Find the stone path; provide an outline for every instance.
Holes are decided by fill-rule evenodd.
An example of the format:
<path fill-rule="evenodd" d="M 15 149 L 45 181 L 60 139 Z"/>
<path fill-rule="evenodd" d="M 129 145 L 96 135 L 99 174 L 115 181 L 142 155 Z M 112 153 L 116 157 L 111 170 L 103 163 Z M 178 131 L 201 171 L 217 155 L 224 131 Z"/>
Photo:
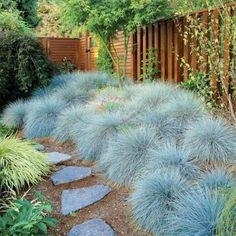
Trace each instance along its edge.
<path fill-rule="evenodd" d="M 93 185 L 93 186 L 81 188 L 73 189 L 67 189 L 63 190 L 61 197 L 61 214 L 65 215 L 65 216 L 95 203 L 102 199 L 112 191 L 110 187 L 103 185 Z M 68 236 L 116 236 L 116 234 L 112 228 L 106 223 L 101 219 L 91 219 L 79 225 L 75 225 L 68 234 Z M 92 172 L 92 168 L 73 166 L 68 166 L 54 173 L 51 177 L 51 179 L 54 185 L 65 184 L 70 183 L 74 181 L 78 181 L 87 177 L 91 176 Z M 50 162 L 55 165 L 63 163 L 66 161 L 71 160 L 71 155 L 55 152 L 50 152 L 52 153 L 47 153 L 47 157 Z"/>
<path fill-rule="evenodd" d="M 68 236 L 114 236 L 116 235 L 113 229 L 101 219 L 94 219 L 85 222 L 82 224 L 74 226 L 69 233 Z"/>

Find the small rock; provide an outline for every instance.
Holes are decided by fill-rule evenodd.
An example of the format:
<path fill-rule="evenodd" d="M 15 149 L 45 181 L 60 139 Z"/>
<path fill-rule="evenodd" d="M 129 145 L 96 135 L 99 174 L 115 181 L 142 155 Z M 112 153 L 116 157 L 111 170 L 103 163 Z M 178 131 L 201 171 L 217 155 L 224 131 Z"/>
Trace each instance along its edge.
<path fill-rule="evenodd" d="M 55 186 L 56 185 L 72 182 L 75 181 L 80 180 L 89 176 L 90 176 L 92 171 L 91 168 L 81 167 L 74 166 L 70 166 L 62 169 L 53 174 L 51 178 Z"/>
<path fill-rule="evenodd" d="M 34 147 L 36 151 L 40 151 L 41 152 L 45 150 L 45 149 L 44 145 L 40 144 L 36 144 L 35 146 L 34 144 Z"/>
<path fill-rule="evenodd" d="M 57 152 L 50 152 L 52 153 L 47 153 L 47 157 L 50 163 L 51 162 L 53 164 L 57 164 L 61 163 L 65 161 L 67 161 L 71 159 L 71 156 L 70 155 Z"/>
<path fill-rule="evenodd" d="M 106 223 L 102 220 L 100 219 L 94 219 L 87 221 L 82 224 L 74 226 L 69 233 L 68 236 L 116 236 L 116 234 L 112 228 Z"/>
<path fill-rule="evenodd" d="M 94 186 L 82 188 L 66 190 L 65 189 L 62 193 L 61 200 L 61 212 L 63 215 L 67 215 L 71 213 L 72 212 L 79 210 L 92 204 L 95 203 L 105 197 L 105 196 L 111 192 L 111 188 L 107 186 L 103 185 L 94 185 Z"/>

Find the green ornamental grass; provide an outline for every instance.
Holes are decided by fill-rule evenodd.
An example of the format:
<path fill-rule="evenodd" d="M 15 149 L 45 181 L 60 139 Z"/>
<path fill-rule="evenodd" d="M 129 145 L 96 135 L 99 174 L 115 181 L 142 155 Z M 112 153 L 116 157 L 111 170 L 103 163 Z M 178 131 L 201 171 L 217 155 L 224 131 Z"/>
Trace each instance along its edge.
<path fill-rule="evenodd" d="M 0 180 L 1 178 L 0 186 L 0 190 L 5 191 L 9 190 L 13 190 L 18 191 L 24 187 L 32 184 L 36 184 L 41 178 L 42 175 L 46 175 L 49 171 L 49 163 L 46 158 L 45 154 L 35 151 L 34 147 L 30 143 L 19 140 L 15 138 L 2 138 L 0 141 Z"/>

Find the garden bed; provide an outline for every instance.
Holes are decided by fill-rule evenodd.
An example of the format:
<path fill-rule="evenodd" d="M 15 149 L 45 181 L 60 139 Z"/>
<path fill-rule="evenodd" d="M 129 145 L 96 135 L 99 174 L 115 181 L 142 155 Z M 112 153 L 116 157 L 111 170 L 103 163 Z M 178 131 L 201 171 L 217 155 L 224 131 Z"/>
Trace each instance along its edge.
<path fill-rule="evenodd" d="M 94 172 L 91 177 L 71 183 L 54 186 L 49 176 L 45 178 L 45 180 L 33 188 L 28 194 L 32 194 L 34 190 L 39 191 L 52 202 L 54 207 L 52 216 L 58 219 L 59 223 L 55 229 L 51 231 L 51 235 L 60 236 L 66 236 L 73 226 L 84 222 L 90 219 L 100 218 L 106 221 L 117 233 L 117 235 L 134 236 L 144 236 L 146 234 L 137 230 L 131 221 L 130 212 L 130 206 L 127 200 L 129 196 L 130 190 L 123 187 L 116 188 L 112 185 L 112 192 L 102 200 L 73 214 L 64 217 L 60 212 L 60 200 L 62 191 L 66 189 L 71 189 L 83 187 L 88 187 L 95 184 L 102 184 L 109 185 L 108 181 L 100 174 Z M 79 160 L 75 150 L 75 145 L 69 142 L 63 144 L 55 141 L 49 138 L 42 139 L 37 139 L 37 142 L 42 143 L 45 147 L 47 152 L 57 151 L 58 152 L 70 154 L 72 156 L 72 160 L 66 162 L 59 166 L 55 166 L 54 171 L 58 170 L 65 166 L 73 165 L 94 167 L 92 166 L 95 164 Z"/>

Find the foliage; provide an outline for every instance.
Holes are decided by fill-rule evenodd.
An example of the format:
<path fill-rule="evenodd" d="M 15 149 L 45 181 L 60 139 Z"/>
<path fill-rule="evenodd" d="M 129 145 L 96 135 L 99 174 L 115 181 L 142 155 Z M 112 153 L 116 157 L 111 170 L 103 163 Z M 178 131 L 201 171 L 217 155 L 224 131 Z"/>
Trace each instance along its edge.
<path fill-rule="evenodd" d="M 0 139 L 4 137 L 8 137 L 14 134 L 15 130 L 16 129 L 12 127 L 8 127 L 1 123 L 1 120 L 0 123 Z"/>
<path fill-rule="evenodd" d="M 45 154 L 35 151 L 34 147 L 29 143 L 19 140 L 15 138 L 5 138 L 0 140 L 0 164 L 1 168 L 0 173 L 0 180 L 1 178 L 0 189 L 2 191 L 12 190 L 20 191 L 23 187 L 28 186 L 32 184 L 36 184 L 40 179 L 41 181 L 41 176 L 47 174 L 49 170 L 49 164 L 46 158 Z"/>
<path fill-rule="evenodd" d="M 229 127 L 225 121 L 219 118 L 218 119 L 214 119 L 210 117 L 204 117 L 191 124 L 185 135 L 184 142 L 185 149 L 193 159 L 194 157 L 196 160 L 209 161 L 211 160 L 216 161 L 220 160 L 225 161 L 234 160 L 236 153 L 236 139 L 234 131 Z"/>
<path fill-rule="evenodd" d="M 162 149 L 155 149 L 150 151 L 150 154 L 151 158 L 149 162 L 146 167 L 148 172 L 151 172 L 157 169 L 163 168 L 170 169 L 177 169 L 180 173 L 183 176 L 192 178 L 197 176 L 199 173 L 199 169 L 195 164 L 188 156 L 186 152 L 182 149 L 181 148 L 177 148 L 175 144 L 171 143 L 170 143 L 163 145 Z"/>
<path fill-rule="evenodd" d="M 216 191 L 212 192 L 207 189 L 195 189 L 195 190 L 181 196 L 181 198 L 175 203 L 176 207 L 175 215 L 170 218 L 170 223 L 168 227 L 169 231 L 171 231 L 170 235 L 182 236 L 185 235 L 216 236 L 216 228 L 225 203 L 225 199 L 222 194 Z"/>
<path fill-rule="evenodd" d="M 66 32 L 62 32 L 61 27 L 61 18 L 63 9 L 57 4 L 57 1 L 53 0 L 39 0 L 38 14 L 40 18 L 40 22 L 39 23 L 35 29 L 34 33 L 38 36 L 43 37 L 67 37 L 71 35 L 69 33 L 68 35 L 68 31 Z"/>
<path fill-rule="evenodd" d="M 48 235 L 48 227 L 56 227 L 57 221 L 56 219 L 48 216 L 47 215 L 52 212 L 52 205 L 40 194 L 36 192 L 36 199 L 32 201 L 29 201 L 25 198 L 18 199 L 14 203 L 7 211 L 3 216 L 0 216 L 0 230 L 2 236 L 15 235 L 21 236 L 40 235 L 44 236 Z"/>
<path fill-rule="evenodd" d="M 85 28 L 96 35 L 106 48 L 107 51 L 117 67 L 118 77 L 120 81 L 125 77 L 128 52 L 128 45 L 130 37 L 130 33 L 134 31 L 138 25 L 144 25 L 158 19 L 159 18 L 164 17 L 170 14 L 169 2 L 165 0 L 163 1 L 158 0 L 150 1 L 143 1 L 121 0 L 104 0 L 96 1 L 88 0 L 84 1 L 68 0 L 64 4 L 65 9 L 64 16 L 64 23 L 73 29 L 73 26 L 77 26 Z M 107 38 L 114 38 L 116 34 L 119 30 L 124 32 L 124 39 L 123 43 L 125 50 L 124 55 L 120 56 L 115 52 L 115 57 L 110 52 L 107 43 Z M 112 40 L 111 44 L 114 45 Z"/>
<path fill-rule="evenodd" d="M 47 85 L 53 72 L 52 65 L 44 54 L 43 50 L 39 42 L 33 37 L 18 33 L 14 32 L 0 32 L 0 62 L 1 60 L 0 69 L 0 91 L 1 95 L 0 106 L 4 105 L 8 102 L 16 100 L 17 98 L 29 96 L 33 90 L 39 86 Z"/>
<path fill-rule="evenodd" d="M 39 19 L 37 13 L 38 15 L 37 9 L 38 11 L 38 0 L 1 0 L 0 3 L 0 10 L 3 10 L 10 11 L 18 13 L 23 20 L 31 27 L 34 27 L 38 25 Z"/>
<path fill-rule="evenodd" d="M 65 57 L 62 61 L 57 64 L 57 69 L 59 72 L 60 73 L 69 73 L 73 72 L 76 68 L 76 65 L 74 64 L 69 60 Z"/>
<path fill-rule="evenodd" d="M 99 115 L 95 115 L 90 118 L 90 122 L 86 125 L 82 125 L 78 136 L 76 139 L 78 153 L 81 159 L 90 160 L 94 161 L 95 160 L 99 160 L 102 154 L 106 151 L 108 146 L 109 140 L 116 136 L 119 131 L 124 123 L 126 122 L 127 118 L 119 112 L 115 113 L 108 113 L 110 112 Z"/>
<path fill-rule="evenodd" d="M 102 42 L 100 42 L 99 45 L 98 56 L 96 61 L 96 65 L 98 70 L 107 72 L 108 73 L 112 73 L 113 71 L 113 65 L 112 60 L 106 48 Z M 107 39 L 106 44 L 108 44 L 108 40 Z M 97 40 L 98 42 L 101 40 Z"/>
<path fill-rule="evenodd" d="M 232 175 L 233 174 L 231 174 L 222 168 L 217 168 L 219 169 L 214 169 L 209 171 L 202 176 L 200 181 L 200 185 L 204 187 L 204 186 L 208 188 L 213 190 L 216 189 L 223 189 L 232 187 L 232 186 L 234 183 L 234 179 Z"/>
<path fill-rule="evenodd" d="M 111 140 L 109 144 L 108 149 L 105 154 L 101 157 L 98 168 L 105 172 L 106 177 L 111 180 L 116 184 L 120 184 L 129 185 L 133 184 L 142 174 L 146 165 L 150 159 L 149 150 L 159 145 L 158 141 L 152 129 L 146 127 L 142 127 L 134 128 L 132 126 L 119 134 L 116 138 Z"/>
<path fill-rule="evenodd" d="M 26 137 L 30 139 L 51 136 L 56 127 L 56 121 L 59 114 L 65 107 L 66 104 L 62 101 L 58 99 L 51 97 L 47 97 L 49 98 L 44 98 L 41 100 L 34 100 L 36 101 L 30 105 L 34 108 L 33 109 L 29 111 L 26 117 L 25 126 L 24 133 L 25 131 L 25 137 Z"/>
<path fill-rule="evenodd" d="M 236 189 L 235 185 L 230 189 L 229 189 L 226 195 L 226 202 L 224 206 L 223 210 L 217 225 L 217 235 L 219 236 L 223 236 L 227 235 L 231 236 L 235 235 L 236 231 L 235 221 L 236 217 L 235 213 L 236 211 Z"/>
<path fill-rule="evenodd" d="M 29 102 L 21 100 L 18 100 L 18 101 L 11 103 L 7 106 L 3 113 L 3 124 L 4 124 L 9 127 L 21 128 L 24 124 L 26 115 L 29 108 Z"/>
<path fill-rule="evenodd" d="M 10 30 L 14 31 L 19 32 L 30 34 L 31 33 L 31 29 L 30 29 L 19 15 L 17 12 L 4 11 L 0 11 L 0 30 L 3 31 Z"/>
<path fill-rule="evenodd" d="M 157 58 L 156 55 L 156 50 L 158 49 L 150 48 L 152 49 L 148 49 L 147 54 L 147 58 L 145 62 L 146 62 L 145 65 L 143 61 L 144 67 L 143 65 L 142 69 L 144 72 L 141 76 L 141 78 L 145 80 L 149 80 L 151 81 L 155 80 L 155 77 L 159 71 L 158 71 L 157 67 L 159 63 Z"/>
<path fill-rule="evenodd" d="M 202 101 L 206 103 L 209 108 L 211 108 L 213 107 L 212 100 L 212 91 L 210 85 L 210 80 L 209 76 L 205 74 L 197 71 L 195 76 L 193 75 L 186 81 L 181 83 L 181 87 L 188 89 L 188 90 L 196 92 L 199 97 L 200 97 Z"/>
<path fill-rule="evenodd" d="M 179 172 L 174 169 L 168 169 L 160 169 L 142 178 L 135 186 L 135 192 L 131 195 L 132 213 L 135 220 L 145 231 L 155 233 L 155 235 L 168 235 L 169 221 L 169 217 L 174 214 L 175 206 L 175 202 L 179 200 L 179 198 L 186 194 L 190 186 L 188 182 Z M 181 234 L 184 235 L 193 235 L 191 234 Z"/>

